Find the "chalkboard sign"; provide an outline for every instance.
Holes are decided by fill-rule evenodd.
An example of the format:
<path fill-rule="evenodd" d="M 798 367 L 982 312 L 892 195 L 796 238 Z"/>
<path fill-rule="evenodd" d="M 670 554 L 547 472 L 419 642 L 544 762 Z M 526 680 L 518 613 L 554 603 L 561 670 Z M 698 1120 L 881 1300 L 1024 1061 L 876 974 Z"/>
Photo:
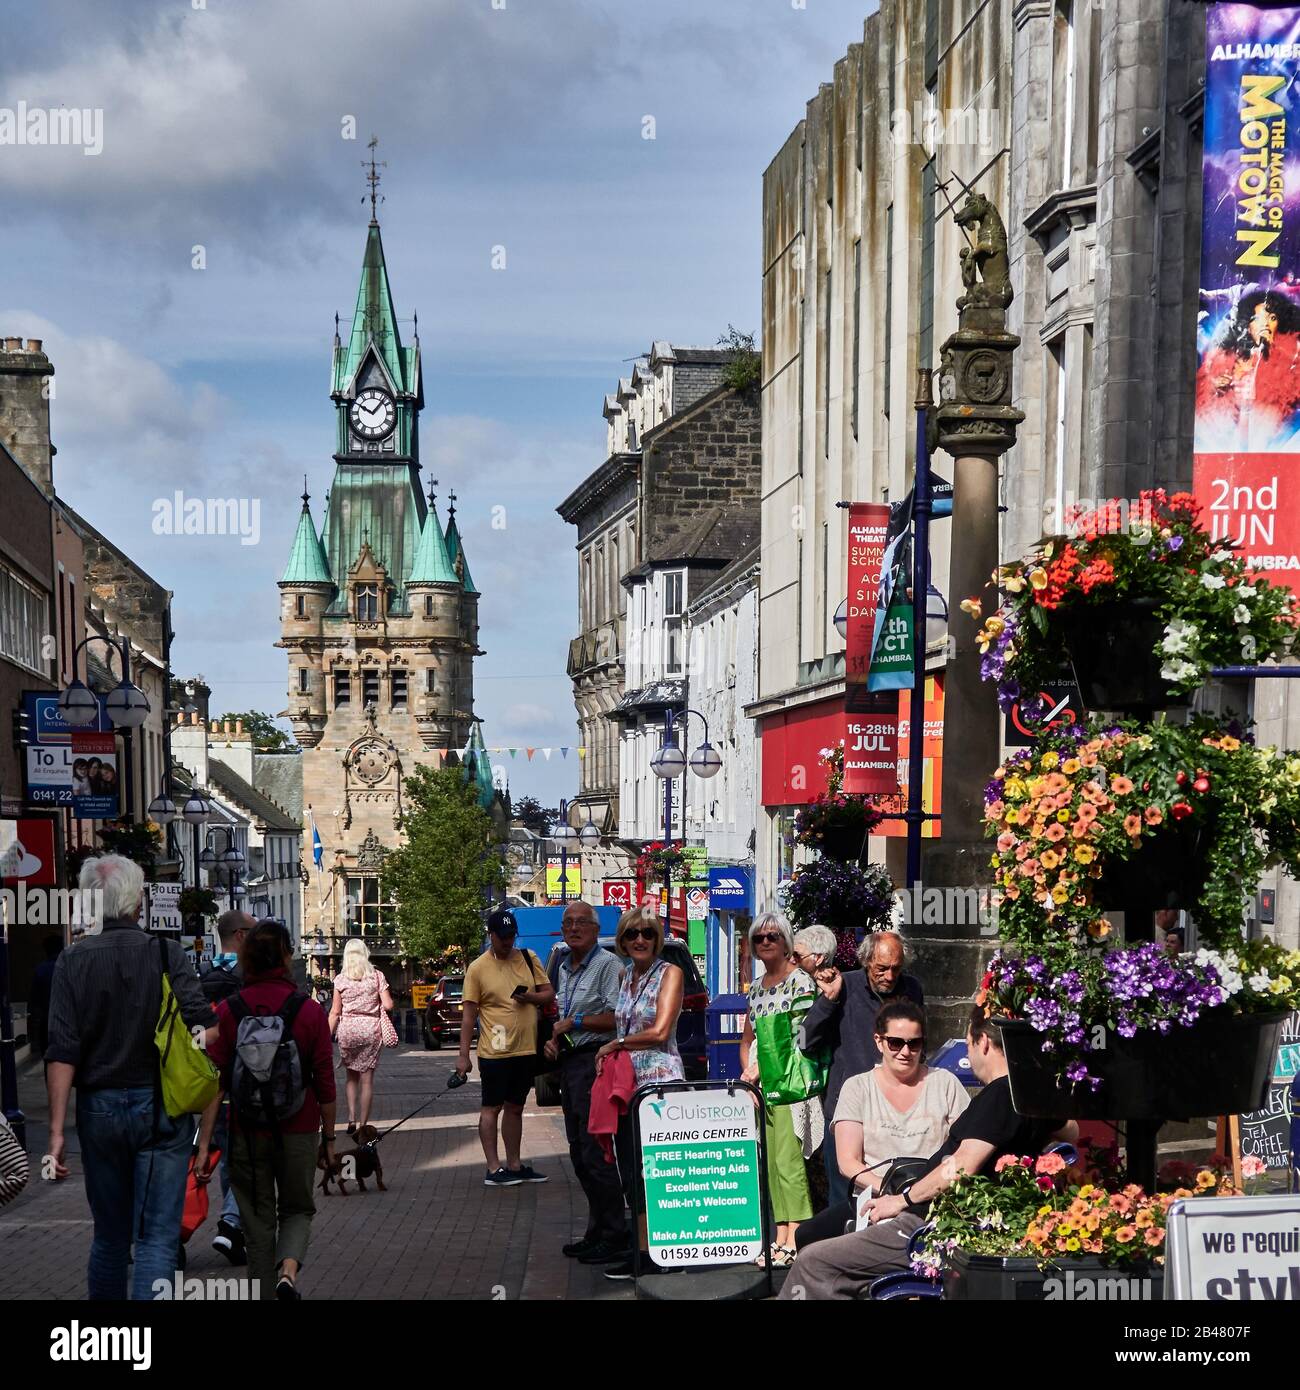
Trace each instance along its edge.
<path fill-rule="evenodd" d="M 1240 1115 L 1241 1157 L 1257 1156 L 1271 1169 L 1288 1169 L 1291 1165 L 1291 1128 L 1292 1112 L 1291 1085 L 1300 1069 L 1300 1013 L 1292 1013 L 1283 1024 L 1272 1082 L 1265 1109 Z"/>

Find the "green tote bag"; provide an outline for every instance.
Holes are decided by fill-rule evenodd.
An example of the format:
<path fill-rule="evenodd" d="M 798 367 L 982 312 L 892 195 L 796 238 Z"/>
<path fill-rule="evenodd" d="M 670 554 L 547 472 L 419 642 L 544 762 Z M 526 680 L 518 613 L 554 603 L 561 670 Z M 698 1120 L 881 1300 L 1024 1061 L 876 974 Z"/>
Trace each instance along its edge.
<path fill-rule="evenodd" d="M 815 993 L 797 994 L 790 1010 L 762 1016 L 754 1020 L 761 1088 L 766 1102 L 777 1106 L 809 1100 L 825 1092 L 830 1066 L 829 1057 L 824 1054 L 805 1055 L 798 1046 L 803 1020 L 814 1001 Z"/>
<path fill-rule="evenodd" d="M 164 1108 L 172 1118 L 202 1112 L 217 1094 L 219 1086 L 219 1074 L 204 1050 L 196 1044 L 180 1013 L 179 1004 L 172 989 L 164 937 L 157 940 L 162 961 L 162 1001 L 154 1039 L 160 1058 L 162 1099 Z"/>

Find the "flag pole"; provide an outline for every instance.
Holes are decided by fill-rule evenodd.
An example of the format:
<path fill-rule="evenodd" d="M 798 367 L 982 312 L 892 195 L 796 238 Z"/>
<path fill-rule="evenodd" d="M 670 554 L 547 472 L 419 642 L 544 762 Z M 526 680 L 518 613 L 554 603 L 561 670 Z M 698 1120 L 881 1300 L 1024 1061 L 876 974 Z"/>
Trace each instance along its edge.
<path fill-rule="evenodd" d="M 930 573 L 929 531 L 932 508 L 930 466 L 927 438 L 927 412 L 933 401 L 931 369 L 919 369 L 916 402 L 916 444 L 913 491 L 913 679 L 910 699 L 908 796 L 905 817 L 907 833 L 907 887 L 913 889 L 920 887 L 922 835 L 925 820 L 923 787 L 926 666 L 926 622 Z"/>

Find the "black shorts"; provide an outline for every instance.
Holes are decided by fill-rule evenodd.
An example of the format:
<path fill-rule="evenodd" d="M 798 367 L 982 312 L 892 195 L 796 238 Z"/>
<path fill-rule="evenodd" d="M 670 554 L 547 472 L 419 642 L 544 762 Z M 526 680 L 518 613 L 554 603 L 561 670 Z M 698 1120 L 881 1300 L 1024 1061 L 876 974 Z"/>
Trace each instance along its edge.
<path fill-rule="evenodd" d="M 507 1103 L 523 1105 L 535 1080 L 536 1064 L 534 1055 L 515 1057 L 493 1059 L 480 1057 L 478 1062 L 482 1087 L 481 1106 L 491 1108 Z"/>

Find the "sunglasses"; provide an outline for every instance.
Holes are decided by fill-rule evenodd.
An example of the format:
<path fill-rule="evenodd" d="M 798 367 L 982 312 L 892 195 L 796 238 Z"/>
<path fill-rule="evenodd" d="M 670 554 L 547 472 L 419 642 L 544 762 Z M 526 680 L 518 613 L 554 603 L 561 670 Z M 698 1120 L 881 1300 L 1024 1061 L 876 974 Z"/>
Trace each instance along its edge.
<path fill-rule="evenodd" d="M 889 1035 L 884 1035 L 883 1040 L 891 1053 L 897 1055 L 905 1049 L 911 1052 L 919 1052 L 923 1050 L 925 1045 L 925 1038 L 902 1038 Z"/>
<path fill-rule="evenodd" d="M 621 935 L 620 940 L 625 943 L 640 939 L 654 941 L 658 936 L 657 929 L 646 927 L 630 928 Z"/>
<path fill-rule="evenodd" d="M 753 938 L 754 945 L 779 942 L 783 940 L 782 936 L 778 933 L 773 932 L 757 933 Z"/>

